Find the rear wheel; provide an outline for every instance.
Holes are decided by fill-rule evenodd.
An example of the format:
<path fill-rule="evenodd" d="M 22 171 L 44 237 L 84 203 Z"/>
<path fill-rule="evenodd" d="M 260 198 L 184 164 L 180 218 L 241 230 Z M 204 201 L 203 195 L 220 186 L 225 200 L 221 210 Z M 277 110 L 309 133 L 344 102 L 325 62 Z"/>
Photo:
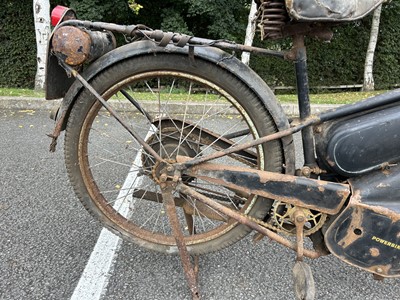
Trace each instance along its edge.
<path fill-rule="evenodd" d="M 193 62 L 186 56 L 170 54 L 160 54 L 156 56 L 136 57 L 117 64 L 104 71 L 92 80 L 92 85 L 131 127 L 161 156 L 170 163 L 174 163 L 177 155 L 200 157 L 216 151 L 244 143 L 264 135 L 276 132 L 276 127 L 262 103 L 246 85 L 227 71 L 211 63 L 197 59 Z M 69 176 L 76 193 L 86 209 L 108 228 L 124 238 L 147 248 L 167 253 L 177 252 L 176 244 L 164 209 L 157 171 L 159 164 L 99 103 L 86 89 L 78 97 L 69 117 L 65 140 L 65 160 Z M 250 232 L 249 228 L 217 212 L 185 194 L 175 192 L 174 197 L 178 215 L 188 249 L 192 254 L 200 254 L 220 249 L 237 241 Z M 244 195 L 232 190 L 191 177 L 185 176 L 182 181 L 200 193 L 226 206 L 257 218 L 263 218 L 271 207 L 272 201 L 253 195 Z M 282 147 L 280 141 L 275 141 L 218 159 L 212 162 L 282 172 Z"/>

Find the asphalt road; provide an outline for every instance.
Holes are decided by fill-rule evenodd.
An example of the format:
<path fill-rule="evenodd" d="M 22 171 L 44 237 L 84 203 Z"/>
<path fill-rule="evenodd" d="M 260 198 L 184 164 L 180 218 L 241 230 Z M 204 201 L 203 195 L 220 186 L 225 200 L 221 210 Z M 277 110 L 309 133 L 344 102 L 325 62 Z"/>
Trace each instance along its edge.
<path fill-rule="evenodd" d="M 53 123 L 48 117 L 48 112 L 38 111 L 11 111 L 2 109 L 0 113 L 0 167 L 0 299 L 70 299 L 76 287 L 102 228 L 84 210 L 75 196 L 68 182 L 63 161 L 62 138 L 56 153 L 48 152 L 50 140 L 45 134 L 52 131 Z M 294 253 L 275 243 L 266 239 L 253 246 L 250 236 L 229 248 L 200 258 L 200 287 L 203 299 L 293 299 L 291 272 L 295 257 Z M 112 267 L 107 275 L 108 283 L 103 292 L 102 299 L 189 299 L 189 293 L 178 258 L 147 251 L 126 243 L 121 243 Z M 309 262 L 313 271 L 317 289 L 317 299 L 400 299 L 400 279 L 375 282 L 371 275 L 347 265 L 331 255 Z"/>

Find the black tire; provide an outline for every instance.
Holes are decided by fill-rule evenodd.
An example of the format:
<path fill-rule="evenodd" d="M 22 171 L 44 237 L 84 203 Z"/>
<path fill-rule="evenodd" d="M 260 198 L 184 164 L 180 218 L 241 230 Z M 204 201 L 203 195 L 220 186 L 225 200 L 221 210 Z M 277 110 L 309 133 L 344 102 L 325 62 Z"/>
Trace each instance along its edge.
<path fill-rule="evenodd" d="M 92 86 L 117 110 L 119 115 L 150 144 L 155 151 L 172 162 L 178 150 L 180 155 L 199 156 L 221 148 L 221 135 L 228 136 L 232 143 L 239 144 L 254 138 L 276 132 L 276 127 L 270 115 L 261 102 L 250 89 L 236 77 L 222 68 L 209 62 L 198 59 L 191 61 L 188 56 L 172 54 L 160 54 L 131 58 L 106 69 L 91 81 Z M 177 248 L 164 212 L 153 159 L 109 113 L 105 110 L 86 89 L 78 97 L 69 116 L 65 139 L 65 160 L 70 180 L 78 197 L 86 209 L 106 227 L 127 240 L 150 249 L 166 253 L 177 253 Z M 185 239 L 189 251 L 194 254 L 201 254 L 221 249 L 241 239 L 250 231 L 248 227 L 215 215 L 186 195 L 175 195 L 177 205 L 186 209 L 177 209 L 183 227 L 193 227 L 185 229 Z M 185 182 L 206 195 L 254 217 L 263 218 L 270 209 L 272 201 L 251 195 L 246 198 L 237 194 L 233 191 L 192 178 L 183 178 Z M 224 163 L 282 172 L 283 147 L 278 140 L 248 150 L 255 155 L 246 159 L 236 156 L 227 156 L 214 161 Z M 121 88 L 137 101 L 151 118 L 152 126 L 144 113 L 122 98 Z M 247 129 L 248 133 L 235 138 L 227 135 Z M 116 202 L 122 206 L 124 211 L 119 213 Z M 194 226 L 188 221 L 184 221 L 188 215 Z M 206 135 L 206 128 L 213 138 Z M 187 91 L 183 96 L 177 92 Z M 143 98 L 152 98 L 154 103 Z M 179 100 L 174 99 L 178 94 Z"/>

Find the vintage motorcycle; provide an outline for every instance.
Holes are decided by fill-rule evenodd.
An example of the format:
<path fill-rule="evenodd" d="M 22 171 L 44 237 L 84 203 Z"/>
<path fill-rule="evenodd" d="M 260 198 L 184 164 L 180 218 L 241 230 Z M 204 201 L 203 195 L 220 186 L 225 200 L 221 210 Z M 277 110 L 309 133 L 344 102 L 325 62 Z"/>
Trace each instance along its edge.
<path fill-rule="evenodd" d="M 333 25 L 362 18 L 381 4 L 383 0 L 326 1 L 306 0 L 259 0 L 257 16 L 262 38 L 292 37 L 293 45 L 290 51 L 276 51 L 243 45 L 223 40 L 212 40 L 152 29 L 142 25 L 122 25 L 78 20 L 73 10 L 58 5 L 51 15 L 55 27 L 49 43 L 46 99 L 64 98 L 54 116 L 56 122 L 50 149 L 54 152 L 59 134 L 65 129 L 64 149 L 67 171 L 74 190 L 86 209 L 107 228 L 125 239 L 151 250 L 180 255 L 184 270 L 193 298 L 200 298 L 197 281 L 198 255 L 219 250 L 236 242 L 253 230 L 257 231 L 256 240 L 266 236 L 295 251 L 297 258 L 293 273 L 297 299 L 314 299 L 315 291 L 311 270 L 303 258 L 315 258 L 332 253 L 344 262 L 374 274 L 377 279 L 400 276 L 400 152 L 400 90 L 395 90 L 315 115 L 311 115 L 310 108 L 305 37 L 310 36 L 325 40 L 331 39 Z M 257 74 L 231 53 L 242 51 L 283 58 L 294 63 L 295 67 L 300 116 L 295 119 L 286 116 L 271 90 Z M 301 132 L 304 157 L 304 165 L 296 170 L 293 135 Z M 128 43 L 117 48 L 114 33 L 122 34 Z M 305 237 L 311 238 L 313 247 L 304 247 Z"/>

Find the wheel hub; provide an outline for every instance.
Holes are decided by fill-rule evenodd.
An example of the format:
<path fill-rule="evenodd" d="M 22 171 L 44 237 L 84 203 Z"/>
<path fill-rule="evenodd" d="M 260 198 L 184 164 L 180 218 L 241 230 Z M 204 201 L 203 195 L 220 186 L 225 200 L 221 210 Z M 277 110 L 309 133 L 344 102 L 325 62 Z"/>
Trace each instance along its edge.
<path fill-rule="evenodd" d="M 142 161 L 145 170 L 152 170 L 147 172 L 153 179 L 153 180 L 159 184 L 162 182 L 161 179 L 166 177 L 162 174 L 168 174 L 167 177 L 174 176 L 168 169 L 176 169 L 172 166 L 176 161 L 177 155 L 189 157 L 194 157 L 199 153 L 193 149 L 192 145 L 181 136 L 177 128 L 165 127 L 161 129 L 161 135 L 159 131 L 150 136 L 146 141 L 166 162 L 157 162 L 152 156 L 152 155 L 143 150 Z M 182 176 L 182 180 L 185 182 L 189 182 L 193 180 L 193 177 L 186 176 Z"/>
<path fill-rule="evenodd" d="M 156 183 L 160 184 L 164 183 L 168 181 L 168 179 L 172 180 L 175 175 L 175 167 L 172 165 L 177 162 L 174 160 L 166 160 L 168 161 L 160 162 L 156 162 L 152 170 L 152 175 L 153 179 Z"/>

